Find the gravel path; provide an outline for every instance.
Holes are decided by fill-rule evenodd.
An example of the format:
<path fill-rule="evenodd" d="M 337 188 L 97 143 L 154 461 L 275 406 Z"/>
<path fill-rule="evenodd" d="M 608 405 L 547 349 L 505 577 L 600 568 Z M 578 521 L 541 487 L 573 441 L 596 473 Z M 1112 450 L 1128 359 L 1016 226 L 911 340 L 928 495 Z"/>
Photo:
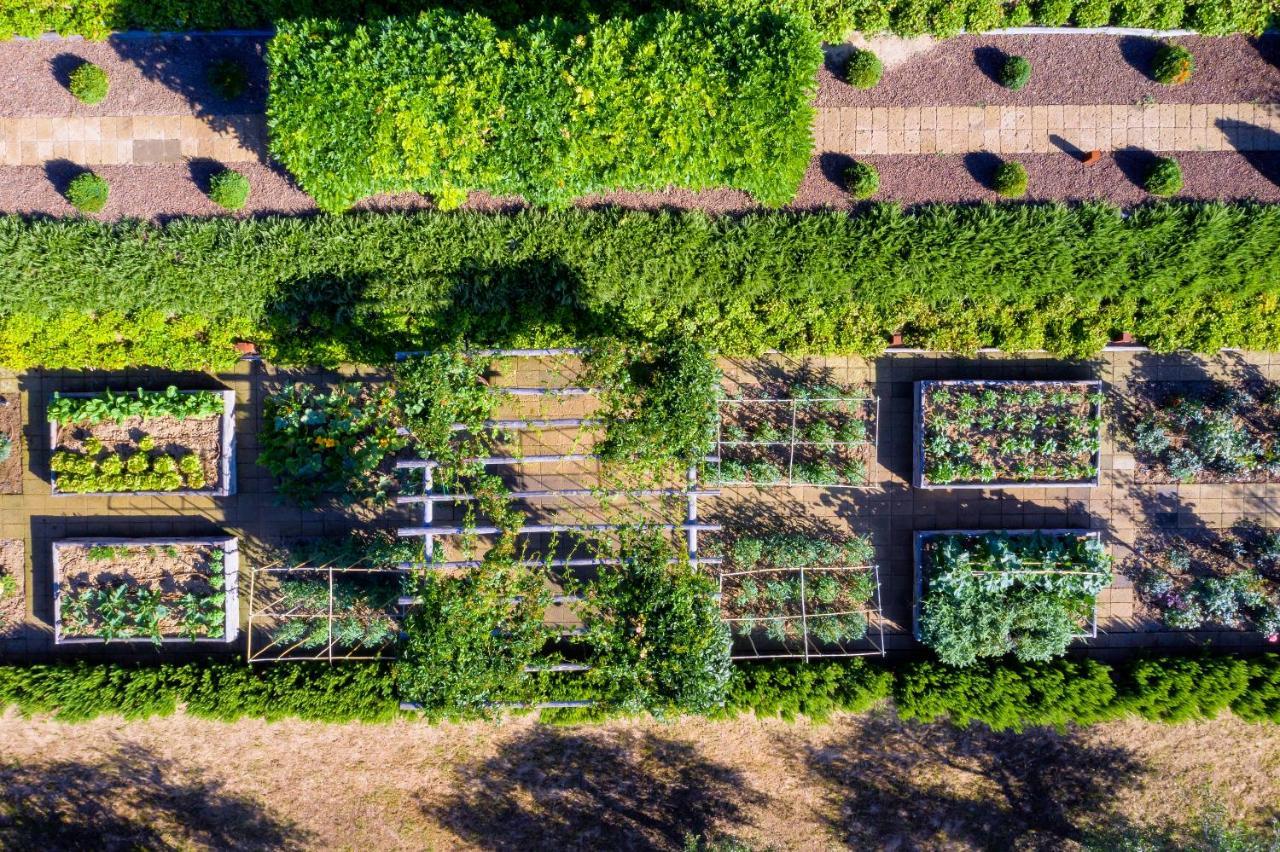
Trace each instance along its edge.
<path fill-rule="evenodd" d="M 1280 34 L 1257 39 L 1241 37 L 1179 39 L 1194 55 L 1197 68 L 1190 83 L 1172 88 L 1154 82 L 1147 73 L 1157 42 L 1131 37 L 1062 35 L 1058 36 L 962 36 L 937 43 L 933 48 L 886 70 L 878 87 L 861 91 L 838 79 L 847 48 L 829 48 L 827 64 L 819 72 L 818 106 L 898 106 L 1135 103 L 1148 97 L 1162 103 L 1239 103 L 1280 101 Z M 995 81 L 1003 56 L 1010 54 L 1025 56 L 1034 68 L 1029 84 L 1019 92 L 1012 92 Z"/>
<path fill-rule="evenodd" d="M 95 170 L 111 183 L 110 200 L 98 219 L 140 218 L 161 221 L 172 217 L 226 215 L 201 190 L 216 165 L 200 160 L 194 167 L 183 164 L 115 166 Z M 1128 206 L 1152 200 L 1139 184 L 1153 155 L 1138 151 L 1120 151 L 1087 168 L 1066 154 L 1028 154 L 1014 158 L 1026 166 L 1029 177 L 1028 200 L 1105 200 Z M 1000 158 L 989 154 L 960 155 L 904 155 L 864 158 L 878 168 L 882 177 L 879 199 L 905 203 L 995 201 L 999 197 L 986 186 Z M 1244 155 L 1233 152 L 1189 152 L 1177 154 L 1186 185 L 1179 198 L 1280 201 L 1280 151 Z M 78 170 L 69 164 L 62 170 L 33 167 L 0 167 L 0 212 L 33 215 L 72 216 L 76 213 L 59 192 Z M 643 210 L 701 210 L 711 213 L 742 213 L 761 209 L 747 194 L 732 190 L 672 190 L 650 193 L 620 192 L 582 198 L 578 207 L 618 206 Z M 315 205 L 282 171 L 256 163 L 235 166 L 251 180 L 250 202 L 237 216 L 278 214 L 295 215 L 316 213 Z M 824 155 L 811 165 L 791 210 L 849 209 L 855 204 L 843 188 L 842 172 L 852 160 L 842 155 Z M 405 193 L 367 200 L 360 209 L 428 209 L 432 205 L 420 195 Z M 521 208 L 519 200 L 474 193 L 464 209 L 486 212 L 505 212 Z"/>

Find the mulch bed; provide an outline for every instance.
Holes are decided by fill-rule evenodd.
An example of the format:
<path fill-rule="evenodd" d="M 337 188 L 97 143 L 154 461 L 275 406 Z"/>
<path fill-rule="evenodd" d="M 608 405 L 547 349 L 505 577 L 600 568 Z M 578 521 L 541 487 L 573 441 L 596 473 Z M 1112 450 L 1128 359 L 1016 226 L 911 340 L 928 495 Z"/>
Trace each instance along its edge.
<path fill-rule="evenodd" d="M 0 577 L 11 576 L 16 582 L 16 588 L 12 594 L 0 596 L 0 640 L 16 638 L 23 633 L 26 611 L 25 549 L 23 540 L 5 539 L 0 541 Z"/>
<path fill-rule="evenodd" d="M 1191 82 L 1181 86 L 1163 86 L 1147 75 L 1157 42 L 1144 38 L 1098 35 L 1041 36 L 960 36 L 934 44 L 933 48 L 885 69 L 880 83 L 871 90 L 858 90 L 839 79 L 848 49 L 842 46 L 827 49 L 827 61 L 820 71 L 817 103 L 821 106 L 928 106 L 935 105 L 1130 104 L 1150 97 L 1161 103 L 1229 103 L 1274 102 L 1280 99 L 1280 36 L 1211 38 L 1189 37 L 1176 40 L 1191 50 L 1197 66 Z M 1030 61 L 1033 71 L 1027 87 L 1015 93 L 996 82 L 1005 55 L 1021 55 Z"/>
<path fill-rule="evenodd" d="M 8 437 L 11 443 L 11 451 L 9 457 L 0 463 L 0 494 L 22 494 L 23 471 L 21 398 L 19 394 L 2 394 L 0 398 L 0 434 Z"/>

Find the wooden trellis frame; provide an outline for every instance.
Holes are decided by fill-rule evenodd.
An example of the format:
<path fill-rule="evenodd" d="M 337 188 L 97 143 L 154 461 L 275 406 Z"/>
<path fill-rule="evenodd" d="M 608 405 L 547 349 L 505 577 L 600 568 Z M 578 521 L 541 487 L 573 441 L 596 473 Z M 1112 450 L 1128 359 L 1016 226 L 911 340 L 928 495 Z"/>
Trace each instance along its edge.
<path fill-rule="evenodd" d="M 760 647 L 750 634 L 744 636 L 734 633 L 735 650 L 741 639 L 749 645 L 750 651 L 733 651 L 732 660 L 764 659 L 803 659 L 806 663 L 815 658 L 828 658 L 885 655 L 884 622 L 882 611 L 881 585 L 878 564 L 857 566 L 837 566 L 785 569 L 772 567 L 720 573 L 719 580 L 722 598 L 725 578 L 767 574 L 781 575 L 794 574 L 799 576 L 801 586 L 800 615 L 765 617 L 744 616 L 721 619 L 732 628 L 735 624 L 745 621 L 800 621 L 802 650 L 798 652 L 790 650 L 787 639 L 771 642 L 783 648 Z M 872 573 L 875 584 L 875 606 L 824 613 L 808 613 L 808 590 L 805 583 L 806 573 L 814 574 L 844 572 Z M 867 618 L 868 631 L 865 637 L 847 642 L 841 641 L 830 643 L 839 650 L 824 647 L 812 638 L 809 628 L 811 622 L 861 613 Z M 856 648 L 859 643 L 869 643 L 871 648 Z"/>
<path fill-rule="evenodd" d="M 732 487 L 750 486 L 759 488 L 782 487 L 813 487 L 855 489 L 871 487 L 871 467 L 874 463 L 880 422 L 879 397 L 874 392 L 859 396 L 836 396 L 799 399 L 793 398 L 756 398 L 724 399 L 720 401 L 720 408 L 732 405 L 745 406 L 753 405 L 787 407 L 789 412 L 788 440 L 770 441 L 726 441 L 723 436 L 723 415 L 717 416 L 716 453 L 716 472 L 718 485 Z M 812 442 L 799 439 L 798 417 L 800 406 L 816 405 L 821 403 L 852 404 L 871 403 L 871 427 L 868 438 L 855 441 Z M 823 485 L 797 480 L 795 459 L 797 447 L 818 447 L 833 451 L 839 448 L 864 447 L 869 446 L 872 451 L 862 483 L 839 483 Z M 759 483 L 746 480 L 726 480 L 721 473 L 725 447 L 772 447 L 786 452 L 787 466 L 784 480 L 773 483 Z"/>

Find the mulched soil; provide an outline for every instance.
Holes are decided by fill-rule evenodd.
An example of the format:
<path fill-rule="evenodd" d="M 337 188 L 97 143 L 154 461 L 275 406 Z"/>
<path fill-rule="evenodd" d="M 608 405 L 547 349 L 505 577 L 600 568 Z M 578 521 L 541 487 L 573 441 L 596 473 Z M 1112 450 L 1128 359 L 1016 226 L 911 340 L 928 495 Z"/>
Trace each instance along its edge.
<path fill-rule="evenodd" d="M 222 416 L 181 419 L 165 416 L 152 418 L 128 417 L 118 424 L 114 420 L 93 424 L 76 423 L 59 426 L 55 449 L 81 453 L 88 438 L 96 438 L 108 452 L 130 455 L 138 451 L 138 441 L 149 435 L 155 442 L 155 450 L 172 455 L 183 455 L 193 452 L 200 460 L 207 485 L 200 491 L 215 490 L 221 487 Z"/>
<path fill-rule="evenodd" d="M 1191 50 L 1197 66 L 1191 82 L 1181 86 L 1163 86 L 1147 75 L 1158 41 L 1136 37 L 1064 35 L 1060 36 L 961 36 L 939 42 L 931 49 L 886 69 L 879 84 L 871 90 L 859 90 L 840 80 L 848 47 L 829 47 L 825 65 L 819 72 L 818 106 L 880 106 L 1082 104 L 1129 104 L 1149 97 L 1160 103 L 1228 103 L 1275 102 L 1280 96 L 1280 36 L 1212 38 L 1195 36 L 1175 40 Z M 1006 55 L 1021 55 L 1030 61 L 1033 71 L 1026 88 L 1015 93 L 997 83 L 998 72 Z"/>
<path fill-rule="evenodd" d="M 22 434 L 22 418 L 20 394 L 2 394 L 0 398 L 0 434 L 7 435 L 11 442 L 11 452 L 8 458 L 0 463 L 0 494 L 21 494 L 23 473 Z"/>
<path fill-rule="evenodd" d="M 189 36 L 161 39 L 115 38 L 100 42 L 74 40 L 0 41 L 0 116 L 65 116 L 262 113 L 266 103 L 266 70 L 263 58 L 267 39 L 205 36 Z M 68 74 L 86 60 L 104 68 L 111 83 L 106 98 L 94 106 L 81 103 L 67 89 Z M 214 92 L 207 79 L 209 64 L 225 58 L 241 62 L 247 73 L 247 91 L 234 101 L 226 101 Z"/>
<path fill-rule="evenodd" d="M 16 581 L 16 589 L 12 595 L 0 596 L 0 640 L 15 638 L 23 633 L 26 609 L 25 547 L 22 540 L 5 539 L 0 541 L 0 576 L 13 576 Z"/>

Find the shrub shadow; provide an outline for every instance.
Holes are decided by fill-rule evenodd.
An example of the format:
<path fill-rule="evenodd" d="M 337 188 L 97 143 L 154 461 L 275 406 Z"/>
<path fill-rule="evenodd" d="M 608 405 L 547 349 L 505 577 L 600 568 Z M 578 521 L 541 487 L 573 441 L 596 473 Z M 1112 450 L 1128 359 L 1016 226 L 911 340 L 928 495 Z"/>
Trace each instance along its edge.
<path fill-rule="evenodd" d="M 89 63 L 83 57 L 70 53 L 60 53 L 49 60 L 50 73 L 59 86 L 69 90 L 71 74 L 80 67 Z"/>
<path fill-rule="evenodd" d="M 1114 159 L 1117 167 L 1126 179 L 1144 190 L 1147 178 L 1152 168 L 1159 157 L 1156 153 L 1148 150 L 1135 148 L 1125 148 L 1114 151 Z"/>
<path fill-rule="evenodd" d="M 973 53 L 974 65 L 992 82 L 1001 86 L 1000 73 L 1009 56 L 1005 51 L 991 46 L 976 48 Z"/>
<path fill-rule="evenodd" d="M 1118 45 L 1122 58 L 1134 69 L 1148 80 L 1153 80 L 1152 71 L 1154 60 L 1161 43 L 1159 39 L 1135 36 L 1127 36 L 1119 39 Z"/>
<path fill-rule="evenodd" d="M 524 732 L 502 745 L 500 753 L 477 764 L 459 768 L 452 791 L 439 801 L 417 797 L 420 810 L 481 850 L 570 849 L 686 849 L 686 837 L 706 837 L 717 823 L 743 823 L 745 807 L 766 804 L 767 797 L 753 789 L 747 778 L 734 768 L 708 760 L 690 745 L 649 732 L 604 732 L 584 729 L 568 730 L 540 726 Z"/>
<path fill-rule="evenodd" d="M 1226 119 L 1218 119 L 1215 123 L 1217 128 L 1225 135 L 1229 143 L 1253 168 L 1274 185 L 1280 185 L 1280 134 L 1270 129 L 1249 123 Z M 1257 150 L 1261 148 L 1270 150 Z"/>
<path fill-rule="evenodd" d="M 43 168 L 46 178 L 60 196 L 66 197 L 71 182 L 80 175 L 91 170 L 68 159 L 55 159 L 46 161 Z"/>
<path fill-rule="evenodd" d="M 824 152 L 819 157 L 819 168 L 824 178 L 843 191 L 848 191 L 846 175 L 847 170 L 857 161 L 850 155 L 832 152 Z"/>
<path fill-rule="evenodd" d="M 227 167 L 219 161 L 211 158 L 198 157 L 189 159 L 188 164 L 189 173 L 192 181 L 202 194 L 209 195 L 212 177 L 224 171 Z"/>
<path fill-rule="evenodd" d="M 963 159 L 964 166 L 974 180 L 986 189 L 993 189 L 996 170 L 1003 161 L 998 155 L 987 152 L 972 152 L 965 155 Z"/>

